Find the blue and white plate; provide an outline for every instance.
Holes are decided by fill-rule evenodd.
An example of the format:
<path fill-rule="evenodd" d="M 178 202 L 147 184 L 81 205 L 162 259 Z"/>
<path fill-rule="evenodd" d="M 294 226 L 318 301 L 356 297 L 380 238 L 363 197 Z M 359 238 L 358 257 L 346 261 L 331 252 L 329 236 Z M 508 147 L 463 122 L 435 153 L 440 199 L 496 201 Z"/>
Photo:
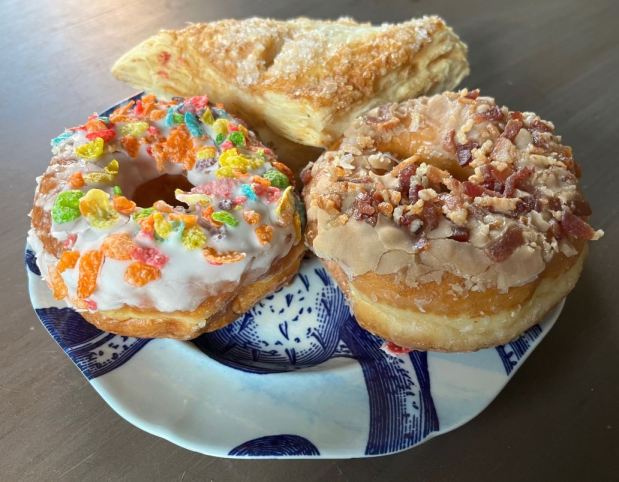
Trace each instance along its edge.
<path fill-rule="evenodd" d="M 432 437 L 450 431 L 475 417 L 493 400 L 558 319 L 563 303 L 517 340 L 506 345 L 467 354 L 451 354 L 416 352 L 395 357 L 381 350 L 382 340 L 361 329 L 353 318 L 340 290 L 315 258 L 307 258 L 292 284 L 267 297 L 229 327 L 188 342 L 131 338 L 103 332 L 86 322 L 81 315 L 63 303 L 54 300 L 38 269 L 33 251 L 27 246 L 25 256 L 32 304 L 43 325 L 99 394 L 119 415 L 138 427 L 188 449 L 210 455 L 223 457 L 310 458 L 347 458 L 383 455 L 406 450 Z M 100 115 L 107 115 L 118 106 L 143 94 L 138 94 L 109 108 Z"/>
<path fill-rule="evenodd" d="M 497 395 L 558 318 L 562 303 L 539 325 L 533 327 L 518 340 L 500 347 L 464 354 L 450 354 L 415 352 L 394 358 L 381 350 L 382 340 L 361 329 L 351 315 L 340 290 L 315 258 L 307 258 L 294 282 L 265 299 L 230 326 L 190 342 L 140 339 L 120 336 L 100 331 L 63 303 L 54 300 L 37 267 L 32 250 L 25 249 L 31 301 L 43 325 L 106 402 L 125 419 L 140 428 L 190 450 L 221 457 L 310 458 L 346 458 L 382 455 L 401 451 L 460 426 L 480 413 Z"/>

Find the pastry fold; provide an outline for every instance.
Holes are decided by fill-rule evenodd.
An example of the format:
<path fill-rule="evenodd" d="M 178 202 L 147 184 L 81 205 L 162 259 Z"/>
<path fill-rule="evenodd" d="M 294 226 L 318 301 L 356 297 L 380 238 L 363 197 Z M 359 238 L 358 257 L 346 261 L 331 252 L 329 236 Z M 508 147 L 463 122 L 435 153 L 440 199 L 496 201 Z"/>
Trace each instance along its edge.
<path fill-rule="evenodd" d="M 309 146 L 328 147 L 338 140 L 347 126 L 361 113 L 378 105 L 454 88 L 468 74 L 467 47 L 441 18 L 433 15 L 396 24 L 371 25 L 346 18 L 330 21 L 301 18 L 286 21 L 258 18 L 192 24 L 181 30 L 163 30 L 139 44 L 121 57 L 111 69 L 114 76 L 136 87 L 164 96 L 187 96 L 207 93 L 212 101 L 224 103 L 228 109 L 258 125 L 264 124 L 275 133 L 289 140 Z"/>

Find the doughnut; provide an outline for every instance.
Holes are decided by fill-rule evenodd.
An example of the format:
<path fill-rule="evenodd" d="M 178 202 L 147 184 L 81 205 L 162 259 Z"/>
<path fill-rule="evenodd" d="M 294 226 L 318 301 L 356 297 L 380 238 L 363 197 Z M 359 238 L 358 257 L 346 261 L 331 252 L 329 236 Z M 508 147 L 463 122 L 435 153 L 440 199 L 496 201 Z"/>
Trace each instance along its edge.
<path fill-rule="evenodd" d="M 103 330 L 126 336 L 189 339 L 227 325 L 265 296 L 289 281 L 297 272 L 305 250 L 301 234 L 304 212 L 295 191 L 293 174 L 241 121 L 203 96 L 162 101 L 150 94 L 117 107 L 109 116 L 91 115 L 84 124 L 68 129 L 51 141 L 53 157 L 45 173 L 37 181 L 28 240 L 36 253 L 38 265 L 56 300 L 63 300 L 82 313 L 86 320 Z"/>
<path fill-rule="evenodd" d="M 323 20 L 303 18 L 280 20 L 266 18 L 228 19 L 205 23 L 194 23 L 180 30 L 162 30 L 131 49 L 114 63 L 111 74 L 137 88 L 160 94 L 190 96 L 207 91 L 214 101 L 221 102 L 256 127 L 262 124 L 281 138 L 308 146 L 328 147 L 340 138 L 345 127 L 364 111 L 389 101 L 399 101 L 416 96 L 455 88 L 468 73 L 467 47 L 441 18 L 433 15 L 394 24 L 374 25 L 356 22 L 350 18 Z"/>
<path fill-rule="evenodd" d="M 577 186 L 580 170 L 568 148 L 554 132 L 554 125 L 530 112 L 511 111 L 475 90 L 464 90 L 379 106 L 353 121 L 339 145 L 302 171 L 307 218 L 306 243 L 321 260 L 343 290 L 360 326 L 402 348 L 443 351 L 470 351 L 506 343 L 536 323 L 571 291 L 580 276 L 589 240 L 599 239 L 603 233 L 592 229 L 587 222 L 592 210 Z"/>

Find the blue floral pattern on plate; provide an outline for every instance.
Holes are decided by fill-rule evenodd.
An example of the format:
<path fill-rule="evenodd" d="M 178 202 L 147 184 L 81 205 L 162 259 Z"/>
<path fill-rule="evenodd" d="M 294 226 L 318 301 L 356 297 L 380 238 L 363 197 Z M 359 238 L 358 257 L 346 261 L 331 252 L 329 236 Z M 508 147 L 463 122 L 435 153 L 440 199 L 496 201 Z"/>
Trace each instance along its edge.
<path fill-rule="evenodd" d="M 225 457 L 316 458 L 345 458 L 383 455 L 404 450 L 456 427 L 477 415 L 499 392 L 555 322 L 563 305 L 558 306 L 543 322 L 527 331 L 521 338 L 503 346 L 474 353 L 454 354 L 415 352 L 395 357 L 381 350 L 382 340 L 361 329 L 354 319 L 340 290 L 315 258 L 307 258 L 292 283 L 267 297 L 231 325 L 188 342 L 139 339 L 106 333 L 87 323 L 77 311 L 53 300 L 37 266 L 34 253 L 27 246 L 25 254 L 31 302 L 46 329 L 108 404 L 132 424 L 184 447 L 207 454 Z M 101 114 L 107 115 L 116 105 Z"/>

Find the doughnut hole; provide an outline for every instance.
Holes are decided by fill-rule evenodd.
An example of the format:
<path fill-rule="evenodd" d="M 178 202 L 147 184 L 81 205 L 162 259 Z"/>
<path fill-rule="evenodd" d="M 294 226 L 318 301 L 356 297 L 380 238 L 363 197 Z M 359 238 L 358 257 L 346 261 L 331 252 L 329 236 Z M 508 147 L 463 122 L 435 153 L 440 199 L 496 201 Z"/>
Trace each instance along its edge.
<path fill-rule="evenodd" d="M 186 208 L 187 205 L 177 200 L 174 194 L 176 189 L 180 189 L 184 191 L 189 191 L 194 187 L 184 175 L 168 174 L 164 174 L 137 186 L 133 194 L 132 199 L 139 207 L 147 208 L 152 206 L 156 201 L 161 200 L 172 206 L 181 206 Z"/>
<path fill-rule="evenodd" d="M 459 165 L 455 152 L 447 152 L 444 148 L 440 150 L 427 146 L 433 146 L 442 145 L 441 141 L 428 133 L 426 128 L 426 130 L 414 132 L 403 132 L 396 136 L 391 137 L 377 145 L 378 151 L 391 153 L 401 159 L 405 159 L 417 154 L 415 162 L 420 163 L 424 162 L 446 171 L 460 181 L 464 181 L 474 174 L 473 168 Z"/>

